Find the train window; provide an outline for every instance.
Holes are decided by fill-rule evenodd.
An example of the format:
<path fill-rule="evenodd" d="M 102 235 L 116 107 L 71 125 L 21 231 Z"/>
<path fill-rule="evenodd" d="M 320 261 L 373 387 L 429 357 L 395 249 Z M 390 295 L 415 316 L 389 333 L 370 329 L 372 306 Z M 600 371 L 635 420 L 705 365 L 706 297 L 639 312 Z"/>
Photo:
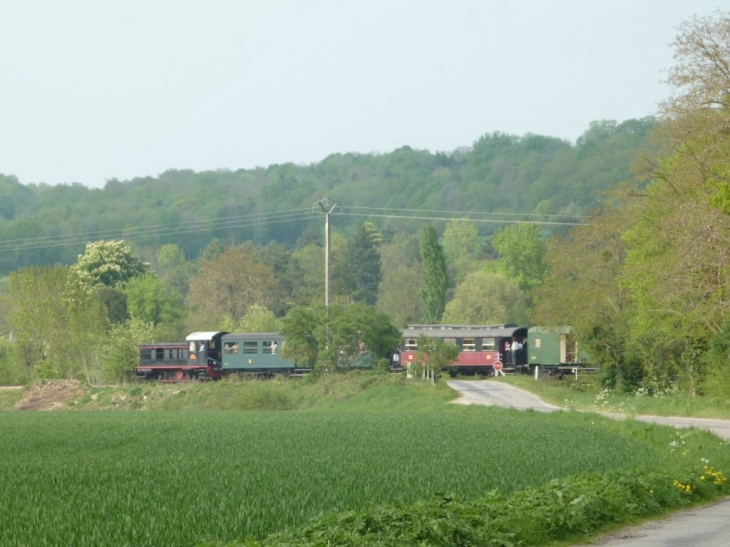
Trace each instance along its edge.
<path fill-rule="evenodd" d="M 462 341 L 462 351 L 467 352 L 472 352 L 476 350 L 476 346 L 475 339 L 473 338 L 464 338 Z"/>
<path fill-rule="evenodd" d="M 244 354 L 258 354 L 258 342 L 254 341 L 250 341 L 248 342 L 244 342 L 243 351 Z"/>
<path fill-rule="evenodd" d="M 263 353 L 266 354 L 276 354 L 278 347 L 278 345 L 276 341 L 264 341 L 263 344 Z"/>
<path fill-rule="evenodd" d="M 196 352 L 196 345 L 195 341 L 190 341 L 188 350 L 190 354 L 195 354 Z"/>
<path fill-rule="evenodd" d="M 418 346 L 417 345 L 417 339 L 412 338 L 410 339 L 406 339 L 405 342 L 405 350 L 408 351 L 416 351 Z"/>
<path fill-rule="evenodd" d="M 155 359 L 158 360 L 163 360 L 164 358 L 164 349 L 162 348 L 157 348 L 155 354 L 156 352 Z"/>
<path fill-rule="evenodd" d="M 151 358 L 151 350 L 149 349 L 143 349 L 142 352 L 142 359 L 145 359 L 150 360 Z"/>
<path fill-rule="evenodd" d="M 494 351 L 495 349 L 495 342 L 494 338 L 483 338 L 482 341 L 482 351 Z"/>
<path fill-rule="evenodd" d="M 238 342 L 235 342 L 231 343 L 225 343 L 224 346 L 224 353 L 227 354 L 238 354 L 239 348 Z"/>

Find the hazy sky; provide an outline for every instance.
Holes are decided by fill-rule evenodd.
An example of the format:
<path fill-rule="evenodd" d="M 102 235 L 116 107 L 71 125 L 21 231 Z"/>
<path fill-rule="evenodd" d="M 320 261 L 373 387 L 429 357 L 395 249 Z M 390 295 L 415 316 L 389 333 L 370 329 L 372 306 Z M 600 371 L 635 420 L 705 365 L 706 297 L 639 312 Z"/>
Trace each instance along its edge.
<path fill-rule="evenodd" d="M 670 91 L 663 81 L 672 62 L 671 42 L 680 23 L 693 15 L 706 16 L 725 4 L 717 0 L 257 0 L 0 0 L 0 173 L 16 175 L 22 183 L 79 183 L 102 187 L 106 179 L 156 175 L 170 168 L 239 169 L 286 162 L 313 163 L 335 152 L 388 152 L 403 145 L 446 152 L 471 144 L 483 134 L 498 131 L 520 135 L 530 132 L 576 140 L 593 120 L 637 118 L 652 114 Z"/>

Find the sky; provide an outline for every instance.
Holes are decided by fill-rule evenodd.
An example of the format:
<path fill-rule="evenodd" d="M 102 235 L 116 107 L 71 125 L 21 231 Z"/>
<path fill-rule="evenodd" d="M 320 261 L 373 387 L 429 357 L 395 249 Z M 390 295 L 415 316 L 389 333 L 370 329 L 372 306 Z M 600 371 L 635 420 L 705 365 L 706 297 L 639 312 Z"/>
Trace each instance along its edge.
<path fill-rule="evenodd" d="M 402 146 L 445 152 L 472 145 L 481 135 L 494 132 L 549 135 L 574 142 L 593 121 L 610 119 L 620 121 L 652 115 L 672 90 L 663 82 L 673 62 L 671 44 L 680 24 L 694 15 L 706 17 L 725 4 L 717 0 L 90 0 L 0 0 L 0 173 L 17 176 L 21 183 L 78 183 L 101 188 L 107 180 L 155 176 L 169 169 L 247 169 L 279 163 L 315 164 L 334 152 L 386 153 Z"/>

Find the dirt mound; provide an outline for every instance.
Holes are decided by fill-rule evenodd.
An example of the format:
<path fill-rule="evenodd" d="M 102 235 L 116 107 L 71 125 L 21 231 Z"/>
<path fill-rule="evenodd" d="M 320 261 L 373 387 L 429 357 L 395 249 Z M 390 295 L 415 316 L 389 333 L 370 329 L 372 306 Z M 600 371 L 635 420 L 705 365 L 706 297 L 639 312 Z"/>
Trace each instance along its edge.
<path fill-rule="evenodd" d="M 21 410 L 52 410 L 65 408 L 65 402 L 78 397 L 82 394 L 81 382 L 77 380 L 60 380 L 58 381 L 42 381 L 30 387 L 16 404 L 15 408 Z"/>

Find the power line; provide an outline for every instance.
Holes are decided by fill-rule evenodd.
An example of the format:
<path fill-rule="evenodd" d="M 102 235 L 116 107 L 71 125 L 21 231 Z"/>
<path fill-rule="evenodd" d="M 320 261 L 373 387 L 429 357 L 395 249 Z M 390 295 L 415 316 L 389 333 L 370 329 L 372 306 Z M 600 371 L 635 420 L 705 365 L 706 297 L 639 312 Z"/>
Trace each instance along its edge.
<path fill-rule="evenodd" d="M 152 233 L 124 234 L 124 239 L 136 240 L 169 235 L 177 235 L 191 233 L 197 233 L 210 230 L 224 228 L 239 228 L 272 224 L 297 220 L 307 220 L 318 218 L 319 214 L 307 212 L 298 216 L 291 216 L 288 218 L 281 218 L 273 220 L 258 220 L 236 224 L 221 223 L 217 225 L 212 225 L 205 228 L 191 226 L 190 229 L 161 231 Z M 82 244 L 89 242 L 89 237 L 84 238 L 66 239 L 54 243 L 36 242 L 30 239 L 30 244 L 18 244 L 14 246 L 0 247 L 0 252 L 19 250 L 42 249 Z M 114 234 L 118 234 L 117 230 Z"/>
<path fill-rule="evenodd" d="M 484 219 L 477 219 L 453 217 L 440 217 L 418 216 L 391 215 L 367 213 L 332 213 L 334 214 L 352 216 L 362 216 L 405 219 L 430 220 L 461 220 L 469 222 L 484 223 L 496 223 L 501 224 L 508 223 L 529 224 L 552 225 L 559 225 L 576 226 L 585 225 L 585 223 L 571 222 L 543 221 L 536 220 Z"/>
<path fill-rule="evenodd" d="M 152 225 L 136 228 L 128 228 L 100 231 L 71 234 L 67 234 L 64 238 L 73 238 L 75 237 L 101 239 L 109 236 L 113 237 L 123 231 L 132 235 L 136 232 L 158 229 L 182 228 L 201 225 L 219 223 L 223 224 L 236 222 L 240 220 L 259 219 L 265 220 L 271 217 L 275 217 L 286 216 L 291 214 L 311 212 L 310 208 L 304 209 L 296 209 L 278 212 L 257 213 L 239 216 L 229 217 L 224 220 L 214 219 L 206 219 L 163 224 Z M 5 240 L 0 246 L 0 251 L 6 245 L 18 242 L 28 241 L 27 237 L 11 240 Z M 32 239 L 39 242 L 45 240 L 53 241 L 58 236 L 44 236 Z"/>
<path fill-rule="evenodd" d="M 0 252 L 51 248 L 83 244 L 101 239 L 118 238 L 137 240 L 157 237 L 196 233 L 214 230 L 240 228 L 314 219 L 320 216 L 312 207 L 278 212 L 256 213 L 220 219 L 206 219 L 119 229 L 70 234 L 63 236 L 44 236 L 33 238 L 21 238 L 0 242 Z M 485 212 L 364 207 L 359 206 L 347 207 L 340 206 L 340 212 L 332 211 L 332 215 L 345 216 L 359 216 L 411 220 L 450 221 L 457 220 L 479 223 L 513 223 L 572 226 L 585 225 L 581 222 L 565 222 L 541 220 L 533 220 L 535 215 L 519 213 L 489 213 Z M 433 216 L 375 213 L 375 211 L 393 211 L 448 214 L 453 215 L 509 216 L 526 218 L 472 218 L 460 216 Z M 573 218 L 580 218 L 575 215 L 539 215 L 544 217 Z M 348 209 L 373 211 L 368 213 L 353 212 Z"/>
<path fill-rule="evenodd" d="M 347 206 L 346 209 L 366 209 L 376 211 L 402 211 L 424 213 L 454 214 L 475 215 L 507 216 L 518 217 L 545 217 L 568 218 L 583 219 L 581 215 L 544 214 L 518 213 L 488 212 L 463 211 L 443 210 L 433 210 L 404 208 L 382 207 L 352 206 Z"/>

